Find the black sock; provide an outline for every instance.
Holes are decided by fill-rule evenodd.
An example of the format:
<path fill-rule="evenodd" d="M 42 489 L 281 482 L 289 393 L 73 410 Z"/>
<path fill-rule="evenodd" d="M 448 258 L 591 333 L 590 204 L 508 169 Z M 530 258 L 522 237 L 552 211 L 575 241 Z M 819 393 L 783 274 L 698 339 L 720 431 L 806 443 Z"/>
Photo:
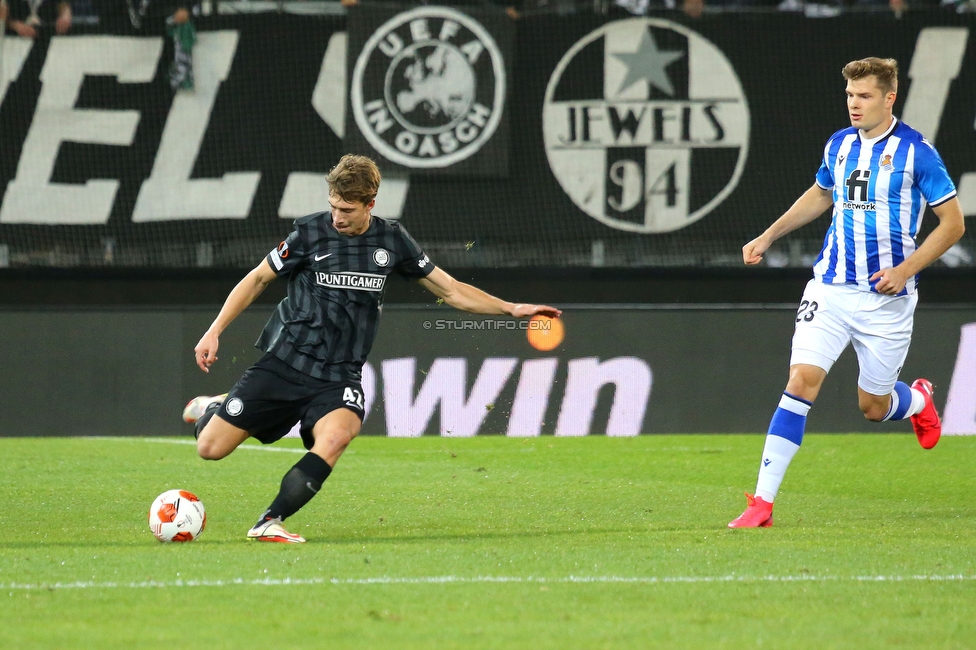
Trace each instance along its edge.
<path fill-rule="evenodd" d="M 195 426 L 194 436 L 196 439 L 219 408 L 221 404 L 220 402 L 212 402 L 207 407 L 202 416 L 196 421 Z"/>
<path fill-rule="evenodd" d="M 332 471 L 332 467 L 324 460 L 316 454 L 308 452 L 286 473 L 282 480 L 279 492 L 268 509 L 259 520 L 259 524 L 270 519 L 280 518 L 282 521 L 294 514 L 313 498 Z"/>

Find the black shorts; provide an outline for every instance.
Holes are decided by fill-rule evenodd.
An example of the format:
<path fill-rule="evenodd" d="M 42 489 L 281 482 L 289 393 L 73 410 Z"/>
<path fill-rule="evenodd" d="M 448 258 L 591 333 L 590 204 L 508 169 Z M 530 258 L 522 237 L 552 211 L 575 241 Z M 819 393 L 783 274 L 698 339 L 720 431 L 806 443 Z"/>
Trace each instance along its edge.
<path fill-rule="evenodd" d="M 311 430 L 321 418 L 339 408 L 349 409 L 362 420 L 364 416 L 364 398 L 361 384 L 355 380 L 329 381 L 315 378 L 300 372 L 271 354 L 266 354 L 247 370 L 230 392 L 216 413 L 220 418 L 245 431 L 264 444 L 270 444 L 284 437 L 296 423 L 301 422 L 300 432 L 305 448 L 310 450 L 314 442 Z"/>

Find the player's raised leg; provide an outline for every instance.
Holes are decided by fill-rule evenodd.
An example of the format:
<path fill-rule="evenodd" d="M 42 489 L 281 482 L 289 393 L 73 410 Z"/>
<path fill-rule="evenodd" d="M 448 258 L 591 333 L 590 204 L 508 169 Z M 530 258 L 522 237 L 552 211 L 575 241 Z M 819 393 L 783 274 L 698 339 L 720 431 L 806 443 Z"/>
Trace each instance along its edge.
<path fill-rule="evenodd" d="M 227 392 L 221 395 L 211 396 L 201 395 L 190 400 L 185 407 L 182 413 L 182 417 L 184 421 L 190 424 L 195 424 L 202 419 L 209 409 L 215 409 L 227 398 Z"/>
<path fill-rule="evenodd" d="M 227 393 L 215 396 L 199 396 L 194 398 L 188 402 L 182 413 L 183 420 L 188 423 L 194 425 L 194 437 L 199 439 L 199 435 L 227 397 Z"/>
<path fill-rule="evenodd" d="M 873 303 L 865 314 L 884 316 L 869 329 L 864 321 L 865 315 L 861 313 L 855 314 L 855 331 L 852 338 L 860 370 L 858 381 L 859 407 L 866 418 L 875 421 L 911 419 L 919 444 L 925 449 L 930 449 L 938 443 L 941 435 L 941 421 L 933 401 L 932 383 L 925 379 L 917 379 L 911 386 L 897 379 L 908 354 L 913 327 L 912 322 L 917 299 L 916 295 L 894 299 L 883 296 L 869 296 L 864 299 Z"/>
<path fill-rule="evenodd" d="M 920 445 L 925 449 L 931 449 L 937 444 L 941 436 L 941 420 L 933 400 L 933 387 L 927 379 L 917 379 L 910 388 L 906 383 L 898 381 L 890 394 L 881 396 L 871 394 L 858 387 L 859 405 L 866 418 L 873 421 L 893 421 L 910 419 Z"/>
<path fill-rule="evenodd" d="M 911 386 L 913 394 L 920 393 L 924 399 L 924 406 L 916 413 L 909 414 L 914 430 L 920 445 L 925 449 L 931 449 L 937 444 L 941 436 L 942 426 L 941 419 L 935 406 L 933 398 L 934 392 L 932 384 L 926 379 L 920 378 L 915 380 Z"/>
<path fill-rule="evenodd" d="M 302 536 L 288 532 L 281 523 L 306 505 L 319 491 L 348 444 L 358 435 L 361 425 L 361 415 L 346 408 L 339 408 L 330 412 L 316 422 L 312 431 L 314 442 L 311 449 L 283 477 L 278 495 L 256 524 L 247 534 L 249 539 L 268 542 L 295 543 L 306 542 Z"/>
<path fill-rule="evenodd" d="M 207 411 L 208 418 L 205 426 L 198 432 L 197 441 L 198 454 L 205 460 L 219 460 L 230 454 L 249 437 L 249 433 L 245 430 L 235 426 L 222 419 L 219 415 L 214 415 L 219 408 L 212 408 Z"/>
<path fill-rule="evenodd" d="M 772 526 L 773 503 L 788 467 L 800 447 L 804 433 L 807 415 L 827 373 L 824 369 L 811 365 L 799 364 L 791 367 L 789 382 L 769 425 L 760 465 L 755 496 L 747 494 L 748 507 L 739 517 L 728 524 L 729 528 L 751 528 Z"/>

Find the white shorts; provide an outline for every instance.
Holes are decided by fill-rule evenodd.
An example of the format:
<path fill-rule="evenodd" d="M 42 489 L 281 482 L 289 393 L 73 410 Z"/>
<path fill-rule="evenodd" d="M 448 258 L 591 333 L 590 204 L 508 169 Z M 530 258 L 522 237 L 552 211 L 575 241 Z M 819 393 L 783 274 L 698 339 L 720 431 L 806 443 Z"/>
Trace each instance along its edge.
<path fill-rule="evenodd" d="M 829 285 L 812 279 L 807 285 L 797 312 L 790 365 L 805 364 L 817 366 L 828 372 L 848 344 L 853 343 L 859 366 L 858 386 L 867 393 L 874 395 L 887 395 L 892 391 L 908 353 L 913 327 L 913 316 L 918 298 L 917 291 L 911 295 L 893 297 L 859 290 L 854 285 Z"/>

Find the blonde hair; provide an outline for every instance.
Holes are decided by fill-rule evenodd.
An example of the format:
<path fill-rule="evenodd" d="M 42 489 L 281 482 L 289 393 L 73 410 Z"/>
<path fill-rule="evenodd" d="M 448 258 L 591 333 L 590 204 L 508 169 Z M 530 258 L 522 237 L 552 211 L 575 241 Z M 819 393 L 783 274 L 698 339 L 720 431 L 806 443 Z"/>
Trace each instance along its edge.
<path fill-rule="evenodd" d="M 381 175 L 375 162 L 366 156 L 346 154 L 340 160 L 336 166 L 332 168 L 326 178 L 330 188 L 330 192 L 346 202 L 368 204 L 375 198 L 381 181 Z"/>
<path fill-rule="evenodd" d="M 845 79 L 849 81 L 861 79 L 870 76 L 875 76 L 878 85 L 884 95 L 893 92 L 897 92 L 898 74 L 898 64 L 896 60 L 891 58 L 885 59 L 873 57 L 852 61 L 845 65 L 842 72 Z"/>

